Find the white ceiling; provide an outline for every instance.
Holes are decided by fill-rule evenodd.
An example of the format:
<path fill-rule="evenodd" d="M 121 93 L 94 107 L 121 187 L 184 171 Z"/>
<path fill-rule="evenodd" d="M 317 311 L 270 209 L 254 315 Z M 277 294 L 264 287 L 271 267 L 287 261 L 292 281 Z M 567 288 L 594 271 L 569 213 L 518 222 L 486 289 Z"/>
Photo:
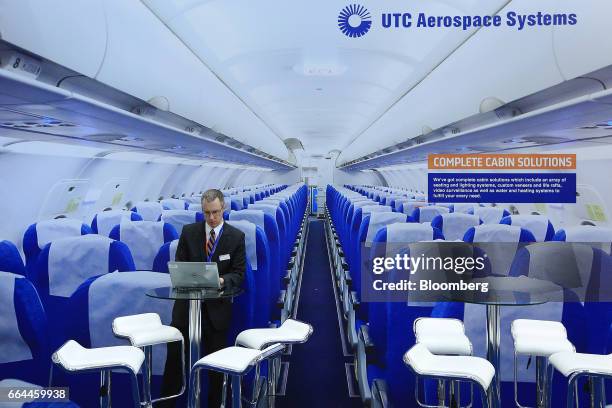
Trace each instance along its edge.
<path fill-rule="evenodd" d="M 360 38 L 348 38 L 337 27 L 337 16 L 343 8 L 352 3 L 345 0 L 313 0 L 306 2 L 271 0 L 256 2 L 245 0 L 142 0 L 144 4 L 212 70 L 279 138 L 299 138 L 308 154 L 325 154 L 334 149 L 344 149 L 395 104 L 407 92 L 468 38 L 472 31 L 431 29 L 427 30 L 384 30 L 378 20 L 383 12 L 424 12 L 435 15 L 476 14 L 493 14 L 510 0 L 414 0 L 409 2 L 379 1 L 360 1 L 370 12 L 374 21 L 368 34 Z"/>

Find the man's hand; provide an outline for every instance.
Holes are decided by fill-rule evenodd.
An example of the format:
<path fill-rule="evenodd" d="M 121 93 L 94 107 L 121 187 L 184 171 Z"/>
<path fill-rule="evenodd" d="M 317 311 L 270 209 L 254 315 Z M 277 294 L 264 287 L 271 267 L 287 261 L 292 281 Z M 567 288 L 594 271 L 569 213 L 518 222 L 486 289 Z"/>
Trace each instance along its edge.
<path fill-rule="evenodd" d="M 220 286 L 223 286 L 224 284 L 224 280 L 221 276 L 219 279 Z"/>

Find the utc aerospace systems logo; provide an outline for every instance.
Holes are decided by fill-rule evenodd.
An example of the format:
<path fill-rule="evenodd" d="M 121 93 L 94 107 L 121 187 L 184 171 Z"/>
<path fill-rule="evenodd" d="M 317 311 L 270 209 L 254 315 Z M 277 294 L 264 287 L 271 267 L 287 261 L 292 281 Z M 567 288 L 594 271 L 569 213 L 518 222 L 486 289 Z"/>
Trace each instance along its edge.
<path fill-rule="evenodd" d="M 338 17 L 338 25 L 340 29 L 346 36 L 354 38 L 363 36 L 370 30 L 372 22 L 371 20 L 371 16 L 367 9 L 360 5 L 354 4 L 346 7 L 341 11 Z"/>

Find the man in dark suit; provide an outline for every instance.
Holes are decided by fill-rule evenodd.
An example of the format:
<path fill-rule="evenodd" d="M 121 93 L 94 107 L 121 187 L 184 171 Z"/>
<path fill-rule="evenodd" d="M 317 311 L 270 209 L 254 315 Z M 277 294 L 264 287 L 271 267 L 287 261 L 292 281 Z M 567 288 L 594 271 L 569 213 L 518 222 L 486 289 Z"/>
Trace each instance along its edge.
<path fill-rule="evenodd" d="M 176 251 L 176 261 L 193 262 L 217 262 L 221 286 L 227 289 L 241 286 L 246 272 L 245 233 L 223 221 L 224 199 L 221 191 L 213 189 L 205 192 L 202 197 L 202 206 L 205 218 L 204 222 L 185 225 L 182 231 Z M 202 313 L 202 336 L 205 355 L 226 347 L 232 312 L 232 304 L 230 298 L 203 302 Z M 161 395 L 177 394 L 180 389 L 181 374 L 180 369 L 181 365 L 180 348 L 179 343 L 169 343 Z M 188 362 L 188 346 L 189 342 L 188 325 L 188 300 L 178 300 L 174 305 L 171 324 L 182 332 L 185 340 L 185 361 Z M 208 408 L 220 407 L 221 401 L 223 375 L 218 373 L 209 373 Z M 168 401 L 159 406 L 174 407 L 175 401 Z"/>

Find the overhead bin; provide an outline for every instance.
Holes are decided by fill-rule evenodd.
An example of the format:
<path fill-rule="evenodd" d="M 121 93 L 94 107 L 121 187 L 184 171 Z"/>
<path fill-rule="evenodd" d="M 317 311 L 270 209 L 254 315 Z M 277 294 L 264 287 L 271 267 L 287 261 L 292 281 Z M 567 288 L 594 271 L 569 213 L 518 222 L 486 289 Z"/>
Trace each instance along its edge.
<path fill-rule="evenodd" d="M 612 3 L 608 1 L 584 1 L 560 0 L 556 2 L 558 11 L 571 10 L 579 16 L 579 23 L 570 30 L 559 27 L 553 29 L 553 44 L 559 67 L 563 76 L 567 79 L 574 78 L 612 64 L 612 43 L 608 39 L 612 37 L 612 26 L 609 21 L 612 13 Z"/>
<path fill-rule="evenodd" d="M 344 163 L 404 140 L 420 136 L 425 126 L 438 129 L 478 113 L 481 102 L 486 98 L 493 97 L 507 103 L 557 84 L 565 79 L 559 70 L 553 48 L 552 26 L 531 27 L 520 31 L 513 27 L 482 28 L 453 53 L 347 148 L 340 157 L 339 163 Z M 556 9 L 554 0 L 534 3 L 528 0 L 514 0 L 499 13 L 503 15 L 511 10 L 523 14 L 532 14 L 544 9 Z M 582 24 L 556 28 L 570 35 Z"/>
<path fill-rule="evenodd" d="M 43 2 L 32 0 L 20 1 L 0 0 L 0 32 L 2 39 L 68 68 L 145 101 L 155 98 L 167 100 L 169 111 L 247 144 L 257 139 L 256 147 L 283 160 L 288 159 L 288 152 L 282 141 L 229 89 L 141 2 L 114 0 L 87 0 L 76 2 L 47 1 Z"/>
<path fill-rule="evenodd" d="M 2 39 L 89 77 L 95 77 L 103 61 L 106 47 L 107 30 L 106 25 L 106 14 L 102 0 L 81 0 L 74 2 L 69 2 L 58 0 L 47 0 L 43 1 L 33 0 L 0 0 L 0 35 Z"/>

